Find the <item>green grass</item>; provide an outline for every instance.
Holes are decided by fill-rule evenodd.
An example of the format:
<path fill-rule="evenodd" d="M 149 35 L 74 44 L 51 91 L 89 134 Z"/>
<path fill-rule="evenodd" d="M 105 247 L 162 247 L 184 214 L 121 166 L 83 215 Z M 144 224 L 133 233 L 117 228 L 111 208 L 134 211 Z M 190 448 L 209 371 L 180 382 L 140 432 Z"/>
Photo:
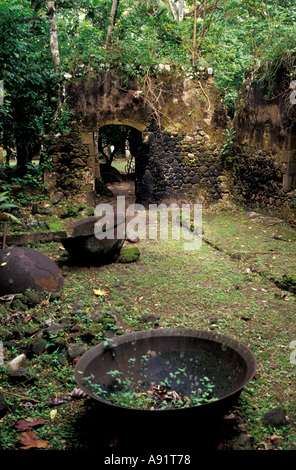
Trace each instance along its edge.
<path fill-rule="evenodd" d="M 48 318 L 72 317 L 84 332 L 92 325 L 86 315 L 93 310 L 100 310 L 111 316 L 114 312 L 120 315 L 128 328 L 139 329 L 152 327 L 139 322 L 141 316 L 147 313 L 159 315 L 159 328 L 180 327 L 216 331 L 242 341 L 254 354 L 258 363 L 258 371 L 253 381 L 243 390 L 240 400 L 240 409 L 246 423 L 246 431 L 252 436 L 254 449 L 264 449 L 271 434 L 278 434 L 282 440 L 280 448 L 290 449 L 296 446 L 295 385 L 295 365 L 290 362 L 290 343 L 296 339 L 294 294 L 287 292 L 281 297 L 281 291 L 275 282 L 261 272 L 251 269 L 254 263 L 280 279 L 284 273 L 295 274 L 296 235 L 294 231 L 283 223 L 271 226 L 248 221 L 246 212 L 237 207 L 229 210 L 203 211 L 204 241 L 199 251 L 184 251 L 183 240 L 141 240 L 138 245 L 142 254 L 137 262 L 129 264 L 114 263 L 100 267 L 85 268 L 68 265 L 66 256 L 56 242 L 36 247 L 57 261 L 67 273 L 61 300 L 40 306 L 27 314 L 35 313 L 25 326 L 20 319 L 8 326 L 0 322 L 0 338 L 6 335 L 8 329 L 40 326 Z M 32 416 L 32 411 L 22 406 L 30 397 L 40 401 L 40 407 L 34 408 L 34 414 L 45 418 L 47 424 L 38 430 L 39 439 L 48 439 L 48 449 L 55 450 L 79 449 L 82 444 L 75 425 L 75 416 L 83 415 L 85 410 L 84 400 L 71 401 L 58 406 L 57 417 L 51 421 L 49 416 L 50 408 L 41 404 L 56 396 L 66 396 L 75 385 L 72 364 L 63 364 L 62 357 L 59 352 L 54 355 L 46 353 L 29 361 L 27 366 L 31 372 L 38 375 L 38 385 L 26 384 L 11 384 L 2 365 L 2 386 L 10 408 L 1 423 L 3 433 L 2 444 L 4 449 L 19 449 L 18 434 L 12 426 L 18 417 Z M 264 413 L 278 406 L 285 408 L 290 424 L 276 429 L 266 428 L 262 422 Z M 78 342 L 84 337 L 81 332 L 76 336 L 66 333 L 67 343 Z M 84 340 L 89 348 L 104 338 L 105 332 L 98 334 L 92 344 Z M 94 295 L 93 289 L 109 290 L 108 295 L 100 297 Z M 5 358 L 6 362 L 16 356 L 14 349 L 8 349 Z M 0 315 L 4 318 L 8 308 L 0 303 Z M 233 258 L 233 252 L 243 254 L 239 259 Z"/>

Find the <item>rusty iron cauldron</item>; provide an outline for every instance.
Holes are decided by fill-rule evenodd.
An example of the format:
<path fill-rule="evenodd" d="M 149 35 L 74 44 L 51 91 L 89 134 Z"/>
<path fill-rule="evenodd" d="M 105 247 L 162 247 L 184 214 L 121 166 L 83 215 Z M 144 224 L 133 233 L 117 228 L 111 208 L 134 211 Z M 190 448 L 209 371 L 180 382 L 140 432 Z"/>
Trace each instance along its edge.
<path fill-rule="evenodd" d="M 157 329 L 140 331 L 116 337 L 110 341 L 100 343 L 85 353 L 77 362 L 74 373 L 77 384 L 86 394 L 94 399 L 99 406 L 99 411 L 117 422 L 130 423 L 134 420 L 141 423 L 148 418 L 157 423 L 156 416 L 162 424 L 170 418 L 174 424 L 177 420 L 198 417 L 199 423 L 204 419 L 209 420 L 222 414 L 233 405 L 243 389 L 254 377 L 257 367 L 256 359 L 251 351 L 242 343 L 229 337 L 213 332 L 190 329 L 175 328 L 177 329 Z M 214 390 L 216 400 L 212 402 L 187 408 L 168 408 L 160 410 L 134 409 L 113 405 L 103 396 L 97 396 L 84 379 L 91 377 L 92 383 L 101 384 L 112 389 L 114 378 L 108 373 L 110 370 L 123 372 L 123 377 L 132 374 L 133 378 L 142 382 L 143 390 L 153 382 L 157 384 L 175 372 L 185 368 L 186 374 L 182 380 L 182 395 L 188 395 L 198 387 L 199 380 L 206 376 L 215 385 Z M 180 386 L 172 383 L 172 388 Z M 134 362 L 131 370 L 131 357 Z M 145 357 L 145 366 L 143 366 L 143 357 Z"/>
<path fill-rule="evenodd" d="M 44 254 L 36 250 L 26 247 L 13 247 L 0 250 L 0 295 L 24 293 L 28 289 L 32 289 L 39 292 L 46 290 L 49 292 L 61 290 L 64 284 L 64 278 L 60 270 L 53 260 L 52 260 Z"/>
<path fill-rule="evenodd" d="M 108 231 L 105 232 L 106 234 L 105 238 L 99 240 L 95 235 L 95 225 L 100 219 L 100 217 L 91 216 L 86 218 L 78 220 L 74 222 L 72 236 L 59 239 L 72 258 L 83 264 L 102 264 L 109 261 L 113 261 L 120 251 L 125 239 L 117 236 L 118 227 L 125 223 L 125 219 L 121 220 L 118 226 L 116 222 L 110 229 L 109 228 L 111 235 L 108 236 Z M 115 211 L 115 222 L 117 219 L 117 214 Z"/>

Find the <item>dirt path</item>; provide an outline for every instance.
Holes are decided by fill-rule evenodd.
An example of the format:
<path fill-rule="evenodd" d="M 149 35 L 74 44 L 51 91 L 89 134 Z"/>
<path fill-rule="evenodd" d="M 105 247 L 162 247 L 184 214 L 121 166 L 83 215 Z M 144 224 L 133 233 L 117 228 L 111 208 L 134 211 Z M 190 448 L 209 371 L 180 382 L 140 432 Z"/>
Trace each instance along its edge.
<path fill-rule="evenodd" d="M 114 196 L 114 201 L 116 201 L 117 196 L 125 196 L 127 205 L 135 203 L 135 183 L 133 180 L 129 180 L 127 181 L 112 183 L 107 184 L 107 188 L 112 191 L 112 192 Z"/>

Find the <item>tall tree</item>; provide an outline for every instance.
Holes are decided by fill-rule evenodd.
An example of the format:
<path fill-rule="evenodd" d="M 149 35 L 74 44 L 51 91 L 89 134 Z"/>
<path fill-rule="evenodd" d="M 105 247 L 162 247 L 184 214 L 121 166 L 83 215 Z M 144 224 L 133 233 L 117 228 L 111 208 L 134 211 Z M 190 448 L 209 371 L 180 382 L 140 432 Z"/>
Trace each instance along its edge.
<path fill-rule="evenodd" d="M 183 21 L 184 17 L 184 0 L 178 0 L 178 9 L 179 17 L 179 21 Z"/>
<path fill-rule="evenodd" d="M 0 135 L 3 143 L 17 149 L 17 164 L 21 175 L 26 172 L 27 165 L 39 151 L 42 134 L 46 132 L 48 124 L 52 117 L 52 103 L 49 97 L 54 94 L 52 76 L 52 66 L 50 62 L 50 54 L 48 42 L 45 35 L 46 24 L 43 18 L 37 18 L 30 7 L 30 2 L 25 0 L 1 0 L 0 5 L 0 80 L 4 82 L 5 94 L 4 105 L 0 107 Z"/>
<path fill-rule="evenodd" d="M 193 9 L 194 7 L 194 14 L 193 31 L 192 50 L 192 62 L 193 68 L 195 65 L 195 57 L 196 39 L 197 20 L 197 9 L 196 0 L 194 0 Z"/>
<path fill-rule="evenodd" d="M 106 41 L 106 45 L 105 46 L 108 50 L 111 44 L 111 38 L 114 28 L 117 14 L 119 5 L 119 0 L 113 0 L 110 16 L 110 21 L 107 33 Z"/>
<path fill-rule="evenodd" d="M 169 0 L 169 6 L 170 4 L 171 11 L 175 20 L 179 19 L 178 18 L 177 13 L 175 9 L 174 2 L 173 0 Z"/>
<path fill-rule="evenodd" d="M 54 69 L 57 74 L 60 69 L 60 63 L 61 65 L 60 58 L 58 38 L 58 34 L 56 22 L 56 6 L 54 0 L 46 0 L 47 7 L 49 19 L 49 27 L 50 45 L 53 63 Z"/>
<path fill-rule="evenodd" d="M 52 59 L 54 69 L 56 76 L 56 94 L 57 98 L 56 115 L 57 116 L 60 110 L 62 103 L 62 97 L 60 81 L 60 76 L 59 78 L 61 64 L 59 46 L 57 25 L 56 22 L 56 4 L 55 0 L 46 0 L 49 22 L 49 40 Z"/>
<path fill-rule="evenodd" d="M 213 16 L 217 8 L 219 0 L 206 0 L 199 6 L 198 12 L 202 7 L 202 26 L 200 35 L 196 45 L 194 41 L 192 59 L 193 64 L 195 65 L 196 55 L 199 55 L 201 50 L 201 46 L 204 39 L 208 32 L 213 20 Z M 196 40 L 196 20 L 197 16 L 196 5 L 194 7 L 194 35 Z"/>
<path fill-rule="evenodd" d="M 184 19 L 184 0 L 169 0 L 169 3 L 171 11 L 175 20 L 178 21 L 183 21 Z M 178 5 L 176 10 L 174 3 L 177 3 L 178 1 Z"/>

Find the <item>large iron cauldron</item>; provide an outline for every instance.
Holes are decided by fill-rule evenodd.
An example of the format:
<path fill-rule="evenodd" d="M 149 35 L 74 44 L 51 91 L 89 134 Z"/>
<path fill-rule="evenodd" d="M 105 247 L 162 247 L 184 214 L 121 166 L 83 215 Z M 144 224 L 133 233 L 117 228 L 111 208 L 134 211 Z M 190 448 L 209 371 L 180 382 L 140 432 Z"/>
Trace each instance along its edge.
<path fill-rule="evenodd" d="M 0 295 L 24 293 L 28 289 L 30 289 L 41 292 L 45 290 L 49 292 L 58 291 L 64 286 L 64 279 L 60 270 L 54 262 L 44 254 L 36 250 L 26 247 L 14 247 L 0 250 Z"/>
<path fill-rule="evenodd" d="M 116 223 L 111 227 L 110 231 L 112 235 L 109 236 L 106 230 L 106 237 L 102 239 L 98 239 L 95 234 L 95 224 L 99 221 L 99 217 L 92 216 L 75 221 L 73 225 L 73 231 L 72 236 L 64 238 L 60 240 L 66 250 L 67 250 L 71 257 L 80 263 L 93 265 L 106 263 L 113 260 L 119 253 L 124 242 L 124 238 L 117 237 L 117 233 L 118 227 Z M 125 223 L 124 219 L 119 225 Z"/>
<path fill-rule="evenodd" d="M 188 434 L 188 424 L 195 423 L 195 427 L 189 432 L 201 433 L 204 437 L 206 426 L 209 426 L 211 435 L 215 426 L 214 422 L 226 412 L 236 401 L 242 390 L 253 378 L 257 368 L 256 360 L 251 351 L 242 343 L 229 337 L 212 332 L 178 328 L 174 329 L 157 329 L 141 331 L 117 337 L 107 344 L 103 342 L 86 352 L 80 359 L 75 368 L 75 379 L 81 389 L 93 399 L 98 406 L 99 414 L 105 423 L 111 423 L 112 428 L 120 426 L 122 434 L 127 436 L 129 432 L 133 433 L 132 443 L 135 438 L 140 425 L 142 435 L 144 429 L 152 425 L 171 430 L 177 427 Z M 200 378 L 207 376 L 214 385 L 216 401 L 187 408 L 171 408 L 159 410 L 150 410 L 126 408 L 109 403 L 108 396 L 97 396 L 85 382 L 85 378 L 91 377 L 93 383 L 106 385 L 112 388 L 114 378 L 108 373 L 110 370 L 123 372 L 122 378 L 129 374 L 131 357 L 135 362 L 132 372 L 135 381 L 139 379 L 148 384 L 152 382 L 159 383 L 171 373 L 181 369 L 186 369 L 186 377 L 182 379 L 183 395 L 189 395 L 195 389 Z M 146 364 L 143 369 L 142 357 L 147 356 Z"/>

